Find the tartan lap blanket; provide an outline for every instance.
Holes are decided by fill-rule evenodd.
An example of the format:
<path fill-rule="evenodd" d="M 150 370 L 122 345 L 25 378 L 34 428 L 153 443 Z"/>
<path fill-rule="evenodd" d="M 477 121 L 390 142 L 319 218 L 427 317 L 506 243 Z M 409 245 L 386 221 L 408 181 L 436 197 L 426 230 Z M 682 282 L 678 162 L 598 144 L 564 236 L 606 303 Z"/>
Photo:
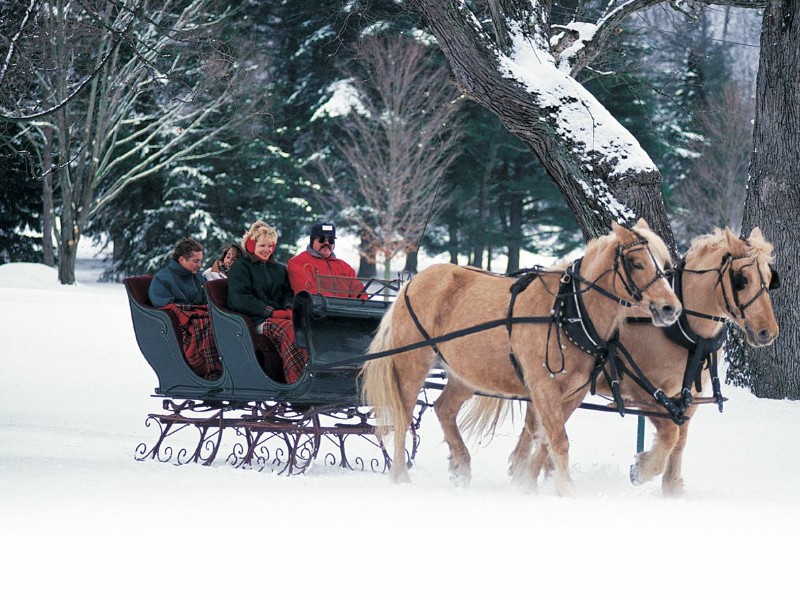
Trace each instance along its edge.
<path fill-rule="evenodd" d="M 214 339 L 210 314 L 207 305 L 188 305 L 171 303 L 162 308 L 176 317 L 182 337 L 182 349 L 187 362 L 194 372 L 203 377 L 211 380 L 218 379 L 222 373 L 222 363 Z"/>

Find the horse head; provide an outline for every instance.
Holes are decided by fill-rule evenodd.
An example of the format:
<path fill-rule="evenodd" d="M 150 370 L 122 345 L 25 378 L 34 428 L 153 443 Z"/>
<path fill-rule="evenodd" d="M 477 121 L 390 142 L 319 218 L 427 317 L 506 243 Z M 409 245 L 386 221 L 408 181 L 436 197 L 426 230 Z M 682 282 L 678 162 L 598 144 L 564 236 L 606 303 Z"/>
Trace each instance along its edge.
<path fill-rule="evenodd" d="M 698 237 L 694 240 L 686 258 L 685 272 L 692 273 L 698 276 L 716 277 L 715 281 L 709 281 L 709 286 L 714 285 L 714 293 L 705 295 L 709 303 L 714 304 L 710 309 L 724 316 L 744 331 L 748 343 L 755 347 L 770 345 L 777 337 L 779 329 L 774 313 L 769 291 L 780 286 L 778 273 L 771 265 L 774 259 L 772 245 L 764 239 L 761 229 L 756 226 L 747 239 L 738 238 L 727 226 L 724 230 L 716 229 L 714 233 Z"/>
<path fill-rule="evenodd" d="M 631 229 L 612 222 L 612 234 L 608 237 L 616 238 L 616 246 L 614 264 L 614 286 L 615 292 L 628 299 L 638 308 L 647 312 L 656 326 L 669 326 L 677 320 L 682 310 L 681 304 L 666 278 L 667 273 L 671 271 L 671 261 L 668 249 L 662 239 L 652 230 L 644 219 L 640 219 Z"/>

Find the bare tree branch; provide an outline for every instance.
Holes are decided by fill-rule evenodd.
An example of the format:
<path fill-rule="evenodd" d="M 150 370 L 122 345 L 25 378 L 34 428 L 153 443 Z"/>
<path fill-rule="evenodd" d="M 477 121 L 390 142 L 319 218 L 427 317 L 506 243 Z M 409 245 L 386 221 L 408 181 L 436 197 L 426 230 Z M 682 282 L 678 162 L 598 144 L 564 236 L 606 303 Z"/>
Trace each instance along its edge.
<path fill-rule="evenodd" d="M 364 110 L 353 113 L 346 129 L 346 139 L 337 146 L 337 153 L 344 158 L 358 192 L 352 197 L 338 184 L 329 161 L 322 160 L 319 166 L 344 213 L 361 230 L 362 254 L 368 258 L 381 253 L 386 271 L 392 257 L 399 253 L 416 250 L 427 223 L 446 207 L 448 192 L 439 189 L 445 173 L 455 157 L 461 129 L 457 117 L 457 92 L 451 85 L 446 68 L 431 66 L 428 48 L 419 43 L 398 37 L 385 39 L 370 39 L 360 47 L 361 61 L 370 75 L 371 86 L 361 84 L 356 87 Z"/>

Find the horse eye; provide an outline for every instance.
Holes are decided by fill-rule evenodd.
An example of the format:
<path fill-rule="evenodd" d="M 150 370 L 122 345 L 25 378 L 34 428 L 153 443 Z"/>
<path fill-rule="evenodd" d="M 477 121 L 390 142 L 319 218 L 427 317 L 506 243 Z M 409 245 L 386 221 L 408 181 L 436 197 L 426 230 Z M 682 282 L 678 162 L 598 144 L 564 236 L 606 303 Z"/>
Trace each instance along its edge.
<path fill-rule="evenodd" d="M 748 281 L 746 276 L 741 272 L 734 273 L 732 281 L 733 285 L 733 289 L 736 291 L 742 291 L 747 285 Z"/>
<path fill-rule="evenodd" d="M 636 269 L 638 270 L 642 270 L 645 268 L 643 264 L 640 262 L 632 262 L 632 266 Z"/>

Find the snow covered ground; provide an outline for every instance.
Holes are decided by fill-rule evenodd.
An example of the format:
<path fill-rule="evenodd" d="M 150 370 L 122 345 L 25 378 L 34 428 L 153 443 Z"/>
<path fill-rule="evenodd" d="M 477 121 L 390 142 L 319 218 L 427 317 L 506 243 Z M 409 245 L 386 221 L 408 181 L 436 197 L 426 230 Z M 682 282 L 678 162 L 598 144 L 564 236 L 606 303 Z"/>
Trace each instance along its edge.
<path fill-rule="evenodd" d="M 633 488 L 627 474 L 635 451 L 636 418 L 579 411 L 569 423 L 575 496 L 556 498 L 550 482 L 542 484 L 539 495 L 525 495 L 510 484 L 504 470 L 518 430 L 511 422 L 492 443 L 475 446 L 472 487 L 453 489 L 448 479 L 441 431 L 433 414 L 426 415 L 412 485 L 393 486 L 383 474 L 352 472 L 318 464 L 307 475 L 291 478 L 225 466 L 186 466 L 134 461 L 134 450 L 142 440 L 152 445 L 156 432 L 143 426 L 147 412 L 159 409 L 159 400 L 150 397 L 157 380 L 136 346 L 123 286 L 95 283 L 100 268 L 89 259 L 79 266 L 77 286 L 59 286 L 55 272 L 41 265 L 15 264 L 0 266 L 0 585 L 6 598 L 142 598 L 281 597 L 381 598 L 438 597 L 499 598 L 513 596 L 652 598 L 686 596 L 783 598 L 794 595 L 800 515 L 800 402 L 757 399 L 745 390 L 725 388 L 730 401 L 721 416 L 714 407 L 703 407 L 694 420 L 684 462 L 687 493 L 680 499 L 662 499 L 658 481 Z"/>

